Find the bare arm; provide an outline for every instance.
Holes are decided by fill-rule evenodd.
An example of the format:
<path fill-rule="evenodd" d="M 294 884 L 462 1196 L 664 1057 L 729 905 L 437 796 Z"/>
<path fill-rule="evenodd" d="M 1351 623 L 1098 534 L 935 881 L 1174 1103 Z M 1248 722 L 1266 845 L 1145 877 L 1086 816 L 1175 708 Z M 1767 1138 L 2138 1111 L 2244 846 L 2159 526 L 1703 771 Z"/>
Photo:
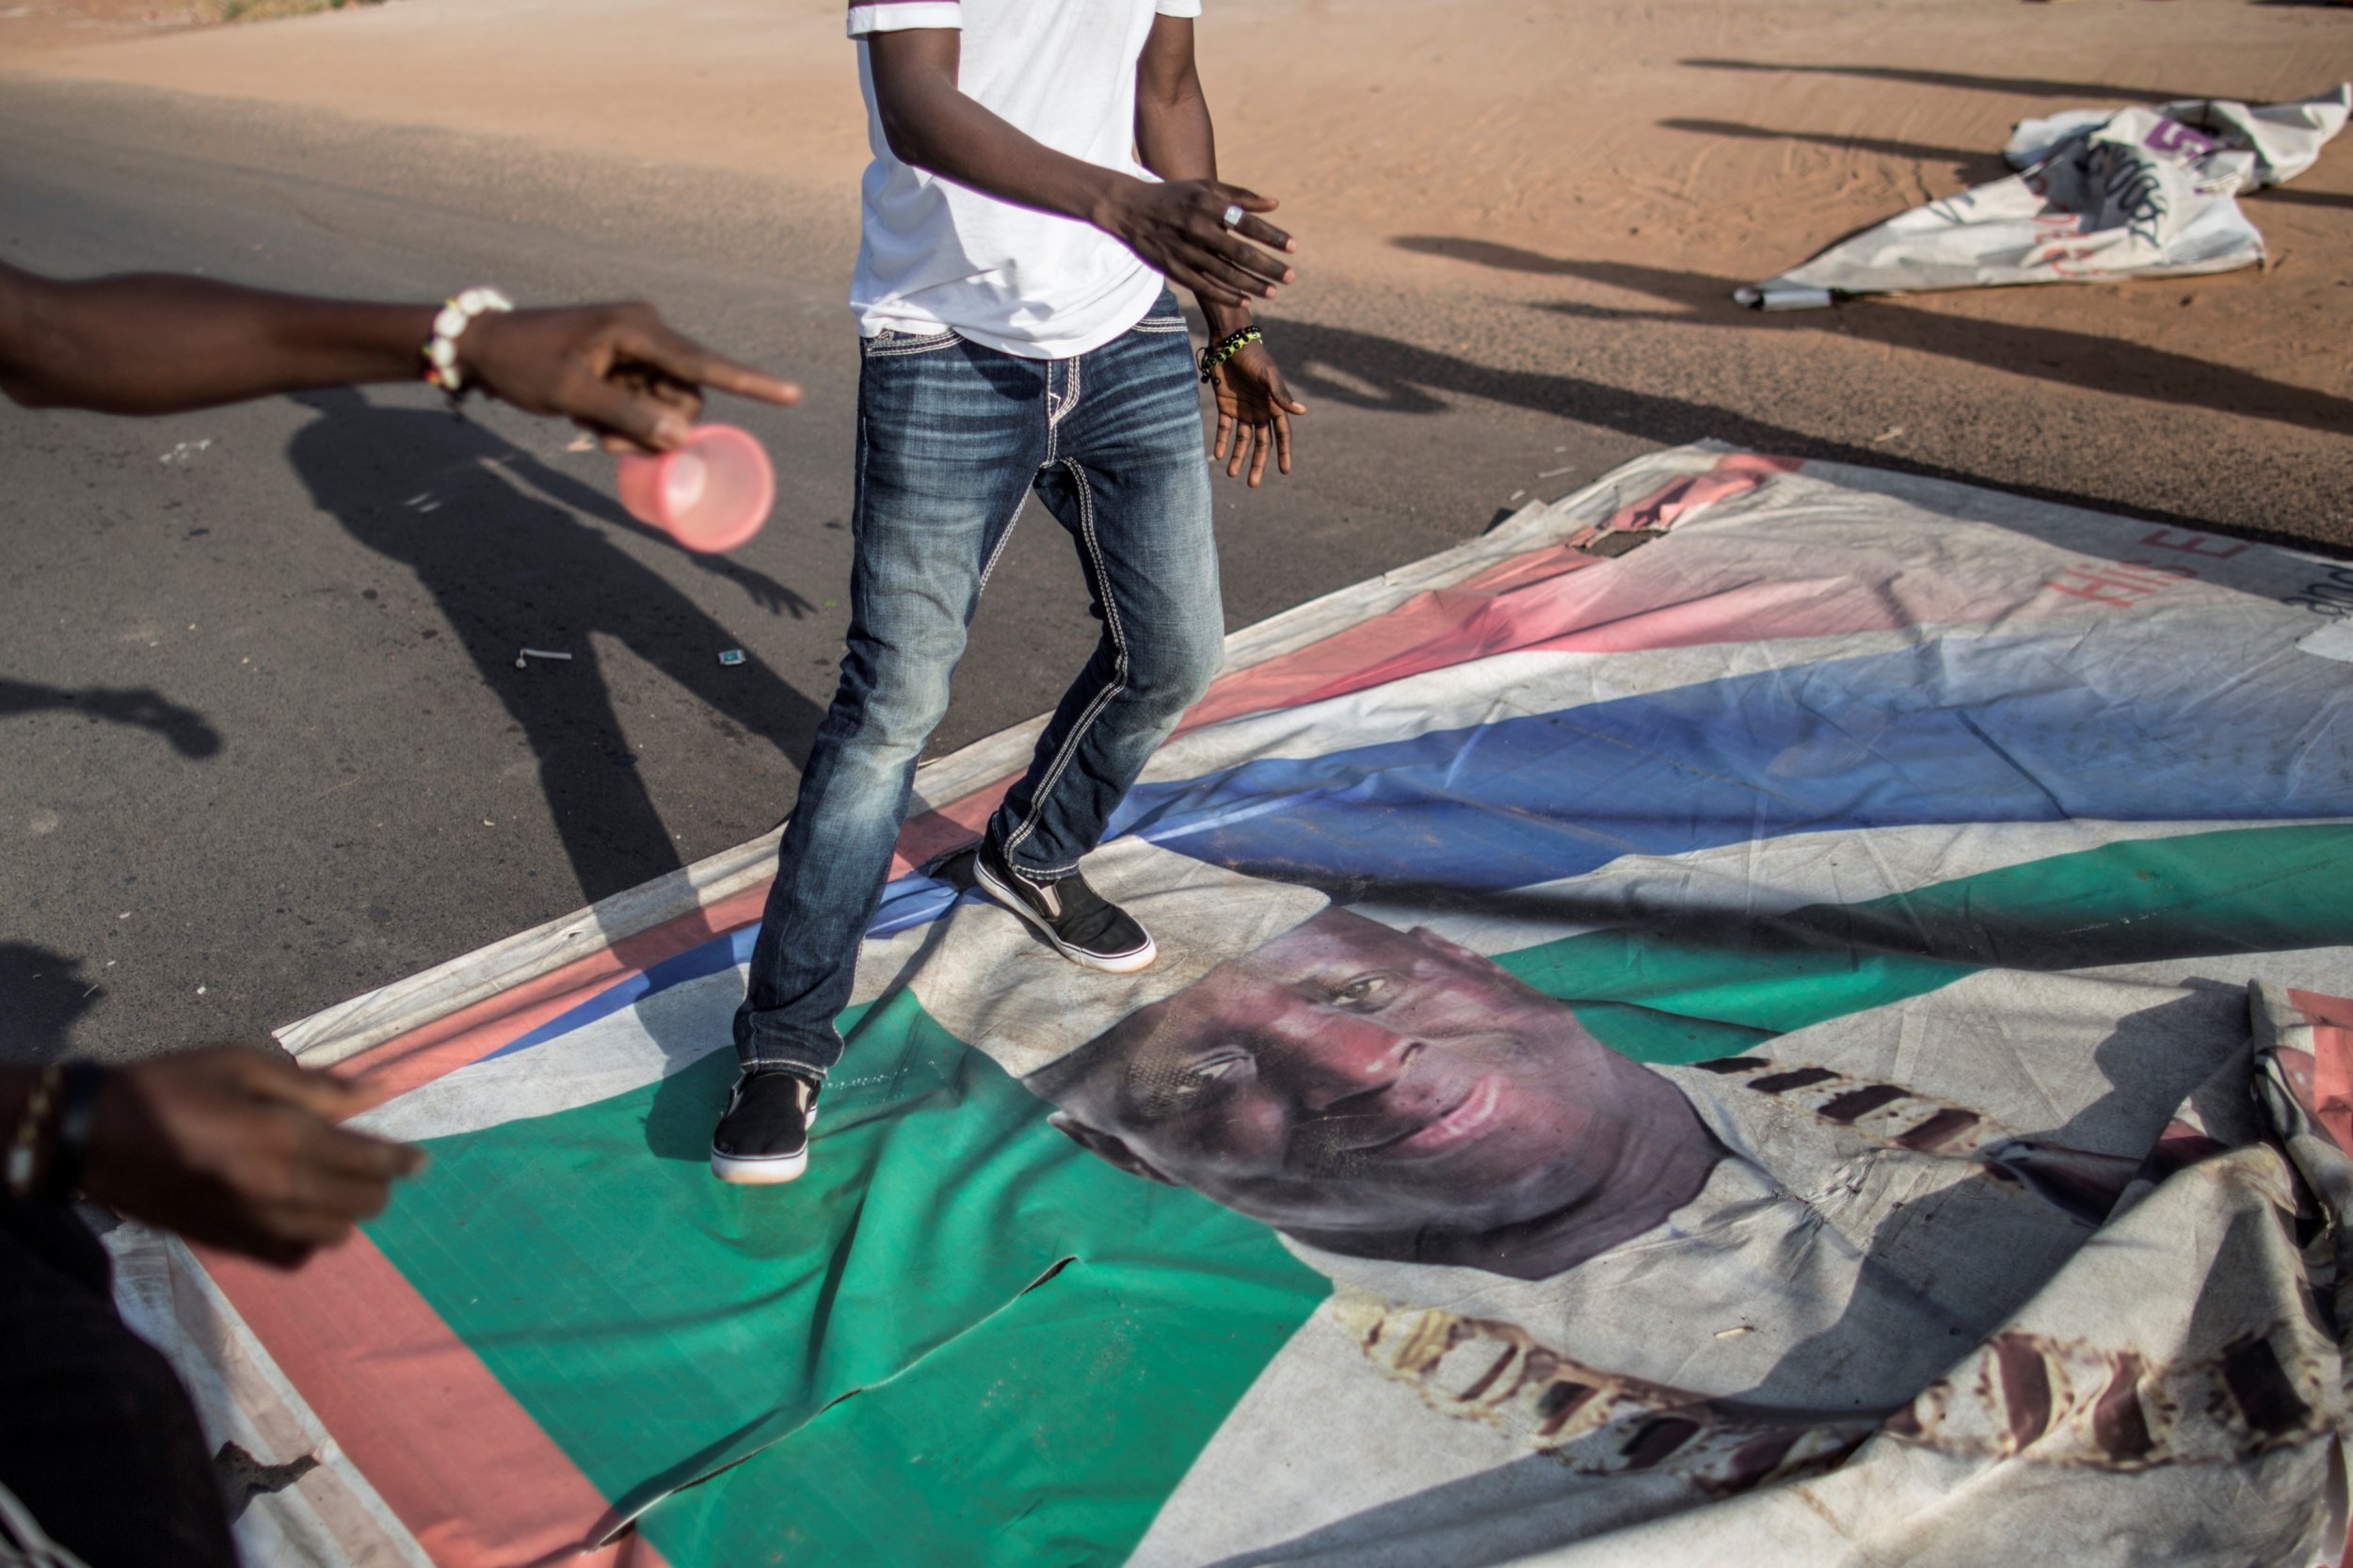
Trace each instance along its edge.
<path fill-rule="evenodd" d="M 957 85 L 961 39 L 954 29 L 908 29 L 869 35 L 868 58 L 883 129 L 893 152 L 904 162 L 1003 200 L 1090 223 L 1123 242 L 1145 261 L 1207 301 L 1238 306 L 1247 297 L 1267 297 L 1294 276 L 1287 264 L 1257 247 L 1294 249 L 1290 237 L 1256 216 L 1274 209 L 1275 201 L 1205 176 L 1149 183 L 1048 149 L 961 92 Z M 1231 205 L 1250 215 L 1231 232 L 1219 219 Z"/>
<path fill-rule="evenodd" d="M 1197 71 L 1193 19 L 1157 15 L 1138 67 L 1135 140 L 1144 165 L 1165 182 L 1216 181 L 1217 168 L 1213 125 Z M 1290 418 L 1306 410 L 1289 392 L 1275 360 L 1263 344 L 1251 344 L 1215 372 L 1218 419 L 1212 454 L 1227 463 L 1228 477 L 1241 475 L 1246 465 L 1250 486 L 1260 484 L 1270 450 L 1276 454 L 1278 472 L 1288 474 L 1291 467 Z M 1228 301 L 1195 292 L 1213 342 L 1252 326 L 1252 312 L 1246 300 Z"/>
<path fill-rule="evenodd" d="M 1216 181 L 1217 171 L 1213 125 L 1196 67 L 1192 19 L 1157 16 L 1138 65 L 1135 138 L 1143 165 L 1164 182 Z M 1252 317 L 1247 301 L 1225 302 L 1199 299 L 1211 334 L 1220 337 L 1249 325 Z"/>
<path fill-rule="evenodd" d="M 206 280 L 170 275 L 135 275 L 63 283 L 0 264 L 0 391 L 27 407 L 73 407 L 124 414 L 152 414 L 198 408 L 290 391 L 416 379 L 437 306 L 349 302 L 270 293 Z M 702 385 L 780 404 L 797 401 L 799 389 L 709 352 L 666 328 L 648 306 L 623 303 L 478 316 L 458 338 L 461 371 L 491 393 L 533 413 L 565 415 L 629 444 L 658 448 L 677 444 L 700 410 Z"/>

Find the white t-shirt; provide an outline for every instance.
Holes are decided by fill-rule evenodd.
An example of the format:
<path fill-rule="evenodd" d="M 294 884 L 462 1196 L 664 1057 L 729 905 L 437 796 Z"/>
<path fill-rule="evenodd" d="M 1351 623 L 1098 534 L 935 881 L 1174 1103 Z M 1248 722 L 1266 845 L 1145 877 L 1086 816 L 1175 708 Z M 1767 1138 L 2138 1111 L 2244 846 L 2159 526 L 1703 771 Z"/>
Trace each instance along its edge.
<path fill-rule="evenodd" d="M 859 41 L 859 64 L 873 158 L 862 179 L 863 233 L 850 300 L 863 336 L 891 330 L 923 335 L 948 328 L 985 346 L 1026 358 L 1068 358 L 1100 347 L 1144 317 L 1165 285 L 1162 277 L 1119 242 L 1087 223 L 1016 206 L 907 166 L 891 153 L 877 112 L 866 35 L 912 28 L 961 28 L 959 87 L 967 95 L 1047 147 L 1088 162 L 1148 178 L 1134 155 L 1135 71 L 1155 15 L 1197 16 L 1201 0 L 852 0 L 847 31 Z"/>

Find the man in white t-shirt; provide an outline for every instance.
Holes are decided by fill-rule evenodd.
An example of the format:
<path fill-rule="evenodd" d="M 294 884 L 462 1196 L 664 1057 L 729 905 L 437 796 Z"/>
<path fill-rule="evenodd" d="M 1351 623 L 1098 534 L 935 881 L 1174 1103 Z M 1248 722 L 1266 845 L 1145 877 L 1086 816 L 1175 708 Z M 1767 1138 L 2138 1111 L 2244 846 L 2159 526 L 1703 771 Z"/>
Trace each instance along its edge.
<path fill-rule="evenodd" d="M 1217 181 L 1212 129 L 1193 64 L 1193 0 L 855 0 L 850 8 L 875 156 L 863 181 L 863 239 L 851 296 L 863 342 L 850 638 L 838 692 L 806 767 L 734 1029 L 742 1072 L 712 1140 L 713 1174 L 739 1183 L 788 1181 L 804 1170 L 813 1099 L 843 1048 L 834 1021 L 850 998 L 856 950 L 877 904 L 922 746 L 941 716 L 981 587 L 1032 488 L 1073 538 L 1104 633 L 973 853 L 972 878 L 1072 962 L 1112 974 L 1143 969 L 1158 953 L 1144 924 L 1094 891 L 1077 870 L 1148 758 L 1217 668 L 1224 634 L 1195 373 L 1217 385 L 1215 456 L 1257 486 L 1270 456 L 1289 472 L 1289 417 L 1303 412 L 1251 324 L 1249 302 L 1290 281 L 1291 239 L 1262 217 L 1275 202 Z M 1196 363 L 1170 280 L 1195 293 L 1211 340 Z"/>

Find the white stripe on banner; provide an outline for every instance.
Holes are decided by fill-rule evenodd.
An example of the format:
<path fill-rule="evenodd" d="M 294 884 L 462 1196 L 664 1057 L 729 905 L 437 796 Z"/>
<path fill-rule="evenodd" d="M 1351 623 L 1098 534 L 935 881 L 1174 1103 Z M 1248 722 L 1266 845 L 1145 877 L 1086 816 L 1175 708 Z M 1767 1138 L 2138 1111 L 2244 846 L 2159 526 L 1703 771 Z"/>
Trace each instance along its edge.
<path fill-rule="evenodd" d="M 1934 824 L 1793 835 L 1670 856 L 1626 856 L 1594 872 L 1481 898 L 1484 904 L 1509 904 L 1513 913 L 1452 913 L 1369 901 L 1350 907 L 1401 929 L 1422 924 L 1472 951 L 1499 954 L 1590 930 L 1636 924 L 1670 910 L 1679 916 L 1720 912 L 1728 920 L 1758 920 L 1813 904 L 1851 904 L 2106 844 L 2289 823 L 2259 822 Z M 731 1043 L 730 1021 L 744 986 L 744 968 L 738 967 L 669 986 L 562 1036 L 563 1043 L 477 1062 L 421 1086 L 353 1123 L 381 1136 L 410 1140 L 450 1136 L 577 1109 L 671 1076 Z M 861 954 L 856 1001 L 872 1001 L 895 985 L 934 933 L 930 923 L 867 945 Z M 2140 967 L 2152 978 L 2175 971 L 2161 965 Z M 2198 962 L 2185 959 L 2179 972 L 2195 974 Z"/>

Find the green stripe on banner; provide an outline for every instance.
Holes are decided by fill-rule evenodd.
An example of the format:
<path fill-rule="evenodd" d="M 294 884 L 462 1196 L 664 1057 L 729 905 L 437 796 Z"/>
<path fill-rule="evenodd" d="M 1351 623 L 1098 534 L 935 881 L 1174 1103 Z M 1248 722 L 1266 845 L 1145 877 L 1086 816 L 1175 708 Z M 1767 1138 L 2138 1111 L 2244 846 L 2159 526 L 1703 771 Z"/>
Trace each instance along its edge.
<path fill-rule="evenodd" d="M 1603 1043 L 1641 1060 L 1682 1064 L 1738 1053 L 1774 1035 L 1920 995 L 1988 968 L 2046 971 L 2205 954 L 2282 951 L 2353 943 L 2353 824 L 2238 829 L 2127 841 L 2006 868 L 1854 904 L 1822 904 L 1708 932 L 1596 931 L 1498 956 L 1497 962 L 1543 993 L 1577 1002 L 1579 1016 Z"/>
<path fill-rule="evenodd" d="M 434 1142 L 434 1164 L 370 1230 L 378 1244 L 507 1389 L 610 1498 L 663 1493 L 723 1470 L 653 1506 L 641 1528 L 677 1568 L 821 1560 L 872 1565 L 1098 1563 L 1124 1558 L 1234 1403 L 1329 1289 L 1261 1228 L 1192 1195 L 1112 1172 L 1044 1125 L 1044 1108 L 984 1057 L 961 1048 L 904 994 L 846 1022 L 851 1052 L 828 1094 L 810 1175 L 784 1191 L 723 1187 L 706 1174 L 707 1135 L 734 1064 L 725 1047 L 664 1082 L 561 1113 Z M 2107 845 L 1855 905 L 1822 905 L 1718 931 L 1591 932 L 1498 959 L 1535 987 L 1570 1000 L 1605 1042 L 1646 1061 L 1689 1061 L 1739 1052 L 1780 1032 L 1922 994 L 1992 965 L 2039 969 L 2353 942 L 2353 825 L 2233 830 Z"/>
<path fill-rule="evenodd" d="M 1116 1173 L 1043 1124 L 1046 1109 L 985 1058 L 963 1048 L 903 993 L 852 1021 L 846 1066 L 826 1092 L 810 1174 L 785 1190 L 716 1183 L 706 1167 L 709 1133 L 735 1064 L 725 1046 L 670 1079 L 589 1106 L 429 1143 L 434 1163 L 369 1230 L 379 1248 L 608 1498 L 682 1486 L 765 1448 L 758 1490 L 707 1483 L 653 1509 L 642 1528 L 677 1568 L 732 1568 L 763 1561 L 1007 1565 L 1116 1559 L 1127 1552 L 1248 1384 L 1329 1290 L 1264 1229 L 1191 1194 Z"/>

